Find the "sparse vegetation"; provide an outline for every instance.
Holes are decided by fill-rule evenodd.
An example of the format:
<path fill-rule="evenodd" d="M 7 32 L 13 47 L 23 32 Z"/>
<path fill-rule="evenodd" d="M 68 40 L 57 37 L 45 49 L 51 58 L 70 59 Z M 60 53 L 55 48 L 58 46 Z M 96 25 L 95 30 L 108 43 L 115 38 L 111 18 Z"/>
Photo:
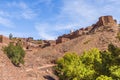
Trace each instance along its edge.
<path fill-rule="evenodd" d="M 56 74 L 60 79 L 61 80 L 119 80 L 120 78 L 120 62 L 119 64 L 120 58 L 120 48 L 117 47 L 111 44 L 108 46 L 108 50 L 104 51 L 101 51 L 95 48 L 96 49 L 92 49 L 89 51 L 85 51 L 82 56 L 80 56 L 75 53 L 69 53 L 65 54 L 63 58 L 61 58 L 56 62 L 57 64 L 56 68 L 55 66 Z"/>
<path fill-rule="evenodd" d="M 5 53 L 11 61 L 15 66 L 19 66 L 21 64 L 19 63 L 24 64 L 25 51 L 23 49 L 20 45 L 21 44 L 16 45 L 16 46 L 11 43 L 8 45 L 8 46 L 3 48 L 3 49 Z"/>
<path fill-rule="evenodd" d="M 37 42 L 37 44 L 42 44 L 42 40 L 40 39 L 38 39 Z"/>
<path fill-rule="evenodd" d="M 87 44 L 92 40 L 87 40 L 82 44 Z"/>

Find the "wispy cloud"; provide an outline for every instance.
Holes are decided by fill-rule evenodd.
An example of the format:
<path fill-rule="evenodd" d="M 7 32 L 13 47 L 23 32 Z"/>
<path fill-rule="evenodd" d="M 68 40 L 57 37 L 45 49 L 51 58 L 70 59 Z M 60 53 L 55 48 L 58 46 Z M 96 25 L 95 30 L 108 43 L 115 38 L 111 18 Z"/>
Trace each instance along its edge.
<path fill-rule="evenodd" d="M 23 11 L 22 15 L 24 19 L 34 19 L 32 18 L 36 17 L 37 14 L 32 11 L 33 10 L 27 9 L 29 10 L 24 10 L 24 13 Z"/>
<path fill-rule="evenodd" d="M 0 16 L 5 17 L 10 17 L 10 14 L 9 13 L 2 10 L 0 10 Z"/>
<path fill-rule="evenodd" d="M 10 20 L 6 18 L 0 17 L 0 24 L 5 27 L 10 28 L 14 28 L 15 27 L 14 23 Z"/>
<path fill-rule="evenodd" d="M 52 2 L 52 0 L 36 0 L 35 6 L 36 5 L 41 3 L 45 3 L 46 5 L 50 5 Z"/>
<path fill-rule="evenodd" d="M 120 1 L 116 0 L 93 0 L 93 2 L 91 2 L 88 0 L 63 0 L 64 5 L 61 10 L 60 16 L 64 17 L 68 16 L 66 17 L 73 20 L 72 22 L 82 23 L 80 24 L 84 26 L 85 26 L 89 24 L 89 25 L 96 21 L 97 18 L 103 15 L 111 15 L 115 16 L 117 14 L 117 16 L 120 12 L 120 10 L 118 10 L 120 3 Z M 117 11 L 117 13 L 113 13 L 113 12 Z"/>
<path fill-rule="evenodd" d="M 71 0 L 72 1 L 67 0 L 63 0 L 63 2 L 64 6 L 62 8 L 60 13 L 60 17 L 65 18 L 67 18 L 72 21 L 69 23 L 73 22 L 71 23 L 76 23 L 82 25 L 82 26 L 86 26 L 91 22 L 89 21 L 93 21 L 97 19 L 95 18 L 98 17 L 99 13 L 97 11 L 97 7 L 96 6 L 94 7 L 95 6 L 88 4 L 90 3 L 86 3 L 88 2 L 84 0 L 73 0 L 75 1 Z"/>
<path fill-rule="evenodd" d="M 15 8 L 16 11 L 14 11 L 13 13 L 16 13 L 16 15 L 13 14 L 11 14 L 12 16 L 16 16 L 16 17 L 23 18 L 23 19 L 32 19 L 35 18 L 37 16 L 37 13 L 34 12 L 34 10 L 29 7 L 31 5 L 27 5 L 25 2 L 15 2 L 14 0 L 13 2 L 9 2 L 9 3 L 7 3 L 7 5 L 9 8 Z M 18 9 L 17 11 L 16 9 Z M 19 11 L 18 10 L 19 10 Z"/>
<path fill-rule="evenodd" d="M 22 17 L 26 19 L 32 19 L 36 17 L 37 15 L 38 14 L 34 12 L 28 5 L 23 2 L 21 2 L 20 1 L 19 6 L 22 10 Z"/>
<path fill-rule="evenodd" d="M 56 35 L 52 35 L 52 32 L 56 31 L 53 29 L 55 28 L 52 28 L 52 26 L 46 23 L 45 24 L 43 23 L 39 24 L 41 23 L 37 23 L 35 26 L 36 30 L 37 30 L 39 35 L 42 39 L 46 39 L 53 40 L 55 39 Z M 52 29 L 52 30 L 50 29 L 51 27 Z"/>
<path fill-rule="evenodd" d="M 94 12 L 96 12 L 96 10 L 94 10 L 92 6 L 87 6 L 87 4 L 86 4 L 82 1 L 78 0 L 74 1 L 63 0 L 64 5 L 62 6 L 61 7 L 60 12 L 57 16 L 53 18 L 54 23 L 52 24 L 48 22 L 44 23 L 45 24 L 39 23 L 36 28 L 39 33 L 40 37 L 47 39 L 54 39 L 59 35 L 55 34 L 53 36 L 51 32 L 60 32 L 65 31 L 63 30 L 70 31 L 72 29 L 77 29 L 81 27 L 79 26 L 84 25 L 81 23 L 87 22 L 92 18 L 93 20 L 96 19 L 91 17 L 95 16 Z M 83 17 L 86 18 L 88 19 L 83 19 Z M 91 9 L 92 11 L 89 10 Z M 84 20 L 81 20 L 82 19 Z"/>

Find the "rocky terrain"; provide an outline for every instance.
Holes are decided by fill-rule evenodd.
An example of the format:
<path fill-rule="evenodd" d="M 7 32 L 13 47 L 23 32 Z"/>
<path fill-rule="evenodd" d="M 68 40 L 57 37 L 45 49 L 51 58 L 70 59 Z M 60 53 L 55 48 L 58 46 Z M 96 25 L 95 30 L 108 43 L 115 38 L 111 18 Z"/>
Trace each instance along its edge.
<path fill-rule="evenodd" d="M 57 40 L 53 41 L 46 41 L 46 42 L 42 47 L 40 46 L 35 46 L 29 50 L 26 49 L 25 64 L 20 67 L 15 67 L 10 61 L 7 57 L 2 51 L 1 49 L 0 54 L 0 80 L 58 80 L 58 78 L 54 75 L 53 68 L 51 67 L 55 66 L 55 60 L 63 56 L 65 52 L 75 52 L 79 54 L 81 54 L 84 50 L 88 50 L 92 48 L 100 48 L 98 49 L 103 50 L 107 49 L 108 44 L 112 43 L 120 47 L 120 42 L 118 38 L 117 39 L 117 35 L 119 32 L 119 25 L 118 25 L 116 20 L 114 20 L 112 16 L 101 16 L 97 22 L 91 26 L 88 27 L 84 29 L 85 28 L 82 28 L 73 32 L 72 32 L 69 34 L 65 34 L 61 36 L 59 36 Z M 0 44 L 1 48 L 7 42 L 1 42 Z M 33 45 L 32 43 L 31 45 Z M 29 43 L 30 45 L 30 42 Z"/>

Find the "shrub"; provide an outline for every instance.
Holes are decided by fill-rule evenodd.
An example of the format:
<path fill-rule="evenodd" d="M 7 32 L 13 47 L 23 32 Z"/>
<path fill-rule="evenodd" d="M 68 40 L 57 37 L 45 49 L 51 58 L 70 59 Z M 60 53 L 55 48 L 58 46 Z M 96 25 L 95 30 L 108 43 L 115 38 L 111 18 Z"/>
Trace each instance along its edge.
<path fill-rule="evenodd" d="M 24 64 L 25 50 L 24 52 L 23 48 L 19 45 L 14 46 L 14 45 L 10 43 L 8 46 L 3 48 L 3 49 L 5 53 L 11 61 L 15 66 L 19 66 L 20 62 L 22 64 Z"/>

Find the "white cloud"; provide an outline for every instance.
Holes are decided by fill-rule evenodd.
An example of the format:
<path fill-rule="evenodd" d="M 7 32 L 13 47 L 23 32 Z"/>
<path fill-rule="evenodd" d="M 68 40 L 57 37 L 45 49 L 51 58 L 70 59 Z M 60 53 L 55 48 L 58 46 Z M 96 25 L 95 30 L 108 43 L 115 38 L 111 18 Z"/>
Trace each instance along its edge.
<path fill-rule="evenodd" d="M 39 36 L 43 39 L 45 39 L 54 40 L 56 36 L 54 34 L 53 36 L 51 32 L 54 31 L 54 27 L 53 29 L 52 26 L 46 23 L 47 24 L 40 23 L 42 24 L 39 23 L 38 25 L 37 23 L 35 27 L 38 32 Z"/>
<path fill-rule="evenodd" d="M 10 20 L 6 18 L 0 17 L 0 24 L 8 28 L 14 28 L 15 27 L 14 23 Z"/>

